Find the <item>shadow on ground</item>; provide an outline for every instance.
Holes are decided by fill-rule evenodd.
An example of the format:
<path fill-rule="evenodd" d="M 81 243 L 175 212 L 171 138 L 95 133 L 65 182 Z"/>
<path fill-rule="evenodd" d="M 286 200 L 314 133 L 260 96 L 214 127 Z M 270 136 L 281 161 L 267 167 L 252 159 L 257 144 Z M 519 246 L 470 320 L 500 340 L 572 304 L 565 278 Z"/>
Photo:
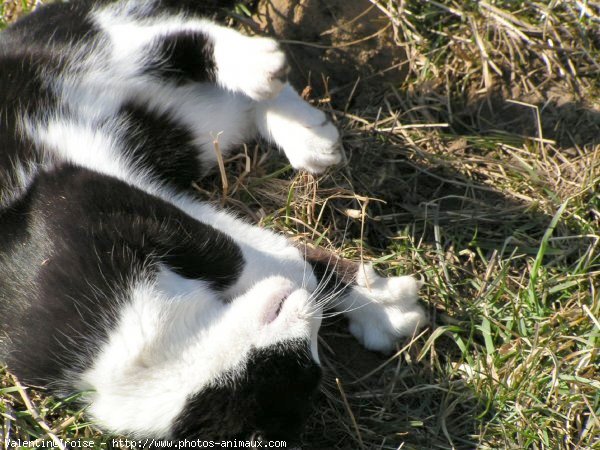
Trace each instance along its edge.
<path fill-rule="evenodd" d="M 468 386 L 458 379 L 449 379 L 426 361 L 416 362 L 417 354 L 414 348 L 390 362 L 388 357 L 366 350 L 347 334 L 345 320 L 341 320 L 324 325 L 321 332 L 322 340 L 321 356 L 324 369 L 324 387 L 316 409 L 316 414 L 309 423 L 304 438 L 304 449 L 359 449 L 361 439 L 365 448 L 371 448 L 376 442 L 384 448 L 400 448 L 413 449 L 438 448 L 475 449 L 478 443 L 472 437 L 478 435 L 482 422 L 492 414 L 485 400 L 476 397 Z M 323 423 L 335 423 L 337 427 L 323 427 Z M 346 433 L 339 433 L 339 426 L 347 429 Z"/>

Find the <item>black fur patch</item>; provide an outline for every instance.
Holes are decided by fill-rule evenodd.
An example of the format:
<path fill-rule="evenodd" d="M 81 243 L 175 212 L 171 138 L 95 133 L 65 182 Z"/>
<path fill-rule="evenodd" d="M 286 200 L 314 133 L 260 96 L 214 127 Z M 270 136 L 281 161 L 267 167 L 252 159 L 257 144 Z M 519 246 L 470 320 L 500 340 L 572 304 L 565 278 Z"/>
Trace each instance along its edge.
<path fill-rule="evenodd" d="M 26 138 L 19 128 L 20 119 L 23 114 L 34 115 L 39 111 L 48 110 L 54 107 L 56 103 L 56 99 L 42 78 L 41 72 L 58 72 L 61 64 L 43 54 L 34 53 L 12 54 L 3 54 L 0 50 L 0 207 L 3 199 L 6 195 L 14 194 L 16 190 L 20 188 L 15 169 L 16 165 L 28 166 L 42 163 L 43 157 L 30 140 Z"/>
<path fill-rule="evenodd" d="M 195 221 L 175 207 L 113 178 L 75 167 L 64 166 L 53 172 L 40 174 L 25 197 L 0 213 L 0 294 L 0 329 L 10 330 L 10 348 L 7 362 L 12 371 L 24 381 L 35 384 L 51 382 L 64 377 L 63 368 L 79 372 L 88 366 L 101 341 L 113 324 L 119 300 L 124 298 L 129 285 L 142 276 L 153 275 L 158 261 L 185 277 L 206 280 L 216 289 L 225 289 L 237 280 L 244 262 L 241 252 L 229 237 L 211 227 Z"/>
<path fill-rule="evenodd" d="M 93 6 L 106 2 L 87 0 L 69 2 L 57 2 L 38 9 L 35 13 L 26 15 L 6 30 L 4 37 L 18 40 L 22 47 L 39 47 L 51 48 L 60 45 L 68 45 L 91 40 L 98 35 L 99 30 L 88 16 Z"/>
<path fill-rule="evenodd" d="M 311 356 L 308 342 L 297 340 L 262 349 L 257 349 L 252 352 L 246 368 L 239 374 L 224 374 L 221 383 L 207 388 L 190 398 L 182 413 L 175 421 L 172 432 L 175 439 L 220 439 L 231 438 L 248 439 L 253 436 L 259 436 L 264 440 L 286 440 L 289 445 L 299 440 L 303 425 L 312 407 L 313 398 L 318 388 L 321 377 L 321 369 Z"/>
<path fill-rule="evenodd" d="M 142 73 L 160 78 L 162 80 L 180 85 L 189 82 L 214 82 L 216 78 L 216 65 L 213 55 L 213 45 L 203 33 L 188 31 L 181 31 L 164 37 L 158 42 L 158 47 L 153 50 L 154 56 L 150 62 L 143 68 Z"/>
<path fill-rule="evenodd" d="M 130 102 L 122 106 L 119 114 L 125 116 L 128 127 L 125 137 L 125 146 L 131 154 L 138 167 L 148 168 L 162 181 L 175 186 L 182 190 L 190 190 L 193 182 L 199 180 L 203 173 L 198 155 L 199 151 L 193 144 L 193 137 L 184 125 L 178 123 L 166 114 L 152 111 Z"/>

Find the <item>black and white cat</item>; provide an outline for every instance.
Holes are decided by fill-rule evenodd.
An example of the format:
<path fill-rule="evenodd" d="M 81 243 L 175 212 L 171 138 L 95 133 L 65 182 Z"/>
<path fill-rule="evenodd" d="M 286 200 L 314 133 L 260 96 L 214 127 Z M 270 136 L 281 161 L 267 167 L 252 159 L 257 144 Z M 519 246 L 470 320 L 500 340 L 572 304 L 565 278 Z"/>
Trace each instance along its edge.
<path fill-rule="evenodd" d="M 250 224 L 195 197 L 189 186 L 216 165 L 215 139 L 225 157 L 236 146 L 259 135 L 280 147 L 295 168 L 318 173 L 341 160 L 338 131 L 322 112 L 309 105 L 284 81 L 287 70 L 285 55 L 273 39 L 246 36 L 201 17 L 218 10 L 219 1 L 133 0 L 59 3 L 40 8 L 0 33 L 0 357 L 21 381 L 46 387 L 59 395 L 81 392 L 89 416 L 103 429 L 132 436 L 180 439 L 260 436 L 266 439 L 297 439 L 321 375 L 316 339 L 327 294 L 317 281 L 328 271 L 323 258 L 306 256 L 282 236 Z M 341 264 L 353 268 L 338 279 L 346 285 L 332 306 L 348 315 L 351 333 L 369 349 L 389 351 L 400 336 L 411 335 L 426 319 L 417 299 L 419 283 L 410 277 L 380 278 L 370 266 Z"/>

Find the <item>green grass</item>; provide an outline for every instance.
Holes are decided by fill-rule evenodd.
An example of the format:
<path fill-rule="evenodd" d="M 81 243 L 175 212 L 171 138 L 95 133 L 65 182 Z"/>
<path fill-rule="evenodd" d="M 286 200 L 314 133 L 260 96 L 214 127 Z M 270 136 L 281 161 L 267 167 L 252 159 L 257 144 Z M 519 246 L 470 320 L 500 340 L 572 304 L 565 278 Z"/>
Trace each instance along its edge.
<path fill-rule="evenodd" d="M 305 448 L 428 449 L 468 448 L 553 449 L 600 449 L 600 301 L 599 292 L 600 150 L 599 37 L 600 7 L 597 2 L 488 1 L 476 2 L 407 0 L 400 15 L 386 2 L 370 2 L 387 12 L 398 43 L 411 55 L 406 81 L 391 86 L 366 79 L 359 88 L 377 91 L 367 100 L 349 104 L 350 88 L 319 99 L 343 130 L 348 164 L 319 179 L 282 170 L 283 158 L 256 159 L 250 147 L 251 171 L 246 174 L 243 159 L 228 163 L 230 192 L 223 198 L 218 176 L 204 185 L 210 195 L 268 227 L 282 231 L 294 239 L 309 240 L 334 249 L 343 256 L 373 260 L 387 274 L 414 273 L 427 281 L 421 295 L 432 317 L 428 328 L 414 339 L 399 343 L 398 352 L 390 358 L 364 351 L 347 335 L 342 318 L 324 325 L 321 350 L 326 375 L 323 394 L 305 435 Z M 32 407 L 27 407 L 8 373 L 1 371 L 0 408 L 5 436 L 46 439 L 45 423 L 60 437 L 109 439 L 87 424 L 75 401 L 64 403 L 31 391 Z M 32 406 L 42 418 L 35 421 Z"/>

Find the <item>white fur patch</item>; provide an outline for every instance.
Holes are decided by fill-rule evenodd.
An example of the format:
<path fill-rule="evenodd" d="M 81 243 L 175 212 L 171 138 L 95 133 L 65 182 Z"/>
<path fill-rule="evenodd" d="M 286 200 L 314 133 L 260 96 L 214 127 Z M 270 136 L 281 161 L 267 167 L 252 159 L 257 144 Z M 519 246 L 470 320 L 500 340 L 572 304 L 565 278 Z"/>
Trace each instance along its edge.
<path fill-rule="evenodd" d="M 133 171 L 131 165 L 122 154 L 118 141 L 119 131 L 119 123 L 109 124 L 102 128 L 86 123 L 79 123 L 73 120 L 54 118 L 49 118 L 46 123 L 27 121 L 26 128 L 30 137 L 41 147 L 52 152 L 52 157 L 60 161 L 65 161 L 127 181 L 132 179 Z"/>
<path fill-rule="evenodd" d="M 204 281 L 185 279 L 163 267 L 157 279 L 137 283 L 124 303 L 117 322 L 91 369 L 87 370 L 80 378 L 79 389 L 92 391 L 86 395 L 90 405 L 88 412 L 100 426 L 113 431 L 148 437 L 166 437 L 175 418 L 181 413 L 187 398 L 211 383 L 216 382 L 226 372 L 242 369 L 251 349 L 265 347 L 296 338 L 309 339 L 315 337 L 320 324 L 319 314 L 307 291 L 295 288 L 293 283 L 281 277 L 265 278 L 230 303 L 223 303 Z M 277 318 L 269 323 L 265 319 L 281 299 L 282 292 L 288 293 L 292 292 L 285 301 Z"/>
<path fill-rule="evenodd" d="M 215 26 L 210 32 L 214 40 L 214 56 L 217 67 L 217 79 L 219 84 L 229 90 L 242 93 L 257 101 L 265 100 L 277 96 L 285 85 L 280 79 L 286 75 L 287 66 L 286 58 L 278 43 L 273 39 L 262 37 L 249 37 L 227 28 Z"/>

